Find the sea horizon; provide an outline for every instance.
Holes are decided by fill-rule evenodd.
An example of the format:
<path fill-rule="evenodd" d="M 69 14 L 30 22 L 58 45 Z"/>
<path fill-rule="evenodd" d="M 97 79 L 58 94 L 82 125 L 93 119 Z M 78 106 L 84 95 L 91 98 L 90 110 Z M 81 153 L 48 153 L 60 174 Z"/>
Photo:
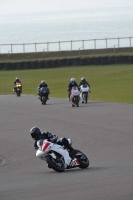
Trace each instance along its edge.
<path fill-rule="evenodd" d="M 129 6 L 125 7 L 121 6 L 117 7 L 94 7 L 83 9 L 59 10 L 51 11 L 29 12 L 15 13 L 17 12 L 11 13 L 0 13 L 0 45 L 5 44 L 13 44 L 34 43 L 67 41 L 78 40 L 104 39 L 106 38 L 133 37 L 133 16 L 132 7 Z M 1 46 L 0 53 L 8 52 L 6 48 Z"/>

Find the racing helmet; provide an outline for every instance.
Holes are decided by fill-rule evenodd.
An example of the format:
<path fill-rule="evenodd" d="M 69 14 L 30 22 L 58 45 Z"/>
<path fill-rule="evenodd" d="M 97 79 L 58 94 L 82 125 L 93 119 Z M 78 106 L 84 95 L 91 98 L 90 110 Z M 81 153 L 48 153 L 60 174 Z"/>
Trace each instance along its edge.
<path fill-rule="evenodd" d="M 70 81 L 72 84 L 76 83 L 76 79 L 75 78 L 71 78 Z"/>
<path fill-rule="evenodd" d="M 43 80 L 42 79 L 41 84 L 45 84 L 46 82 L 47 81 Z"/>
<path fill-rule="evenodd" d="M 81 79 L 82 82 L 86 82 L 86 80 L 83 76 Z"/>
<path fill-rule="evenodd" d="M 38 140 L 39 139 L 41 135 L 41 131 L 39 127 L 35 126 L 36 127 L 32 127 L 30 131 L 31 136 L 34 140 Z"/>
<path fill-rule="evenodd" d="M 20 81 L 18 77 L 16 77 L 15 81 Z"/>

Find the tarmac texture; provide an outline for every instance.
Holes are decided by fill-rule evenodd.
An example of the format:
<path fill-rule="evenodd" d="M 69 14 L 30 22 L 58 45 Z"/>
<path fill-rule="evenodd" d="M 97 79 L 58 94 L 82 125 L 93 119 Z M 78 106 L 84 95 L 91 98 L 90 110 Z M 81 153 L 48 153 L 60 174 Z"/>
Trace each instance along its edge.
<path fill-rule="evenodd" d="M 88 104 L 79 104 L 79 107 L 71 107 L 71 105 L 67 99 L 50 98 L 46 105 L 42 105 L 35 95 L 22 95 L 20 98 L 15 95 L 1 95 L 0 98 L 0 200 L 40 200 L 44 199 L 52 200 L 56 199 L 61 200 L 82 200 L 133 200 L 133 104 L 126 104 L 92 101 L 88 101 Z M 30 135 L 30 130 L 33 126 L 37 126 L 41 128 L 42 131 L 47 130 L 61 137 L 71 138 L 73 141 L 73 147 L 80 150 L 88 156 L 91 165 L 86 169 L 82 169 L 78 168 L 66 170 L 65 172 L 59 173 L 47 167 L 46 163 L 35 156 L 34 142 Z"/>

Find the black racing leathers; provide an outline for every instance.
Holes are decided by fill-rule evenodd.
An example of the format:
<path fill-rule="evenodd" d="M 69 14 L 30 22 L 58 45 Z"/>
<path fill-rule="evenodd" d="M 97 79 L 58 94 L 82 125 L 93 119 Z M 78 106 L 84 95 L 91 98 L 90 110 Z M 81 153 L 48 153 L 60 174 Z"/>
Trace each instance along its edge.
<path fill-rule="evenodd" d="M 53 137 L 57 136 L 47 131 L 44 131 L 43 134 L 42 132 L 40 136 L 37 141 L 36 139 L 34 145 L 35 149 L 38 149 L 37 143 L 39 140 L 43 140 L 42 141 L 47 139 L 48 141 L 52 141 L 53 139 Z"/>
<path fill-rule="evenodd" d="M 17 82 L 21 84 L 22 85 L 21 81 L 19 80 L 15 80 L 14 83 L 15 86 Z"/>
<path fill-rule="evenodd" d="M 47 140 L 46 139 L 51 142 L 52 142 L 54 138 L 57 140 L 58 138 L 58 136 L 47 131 L 43 131 L 45 132 L 41 133 L 40 137 L 36 140 L 35 139 L 34 148 L 37 150 L 39 148 L 37 144 L 38 140 L 40 143 L 41 144 L 43 144 L 43 140 Z M 62 146 L 64 146 L 68 149 L 73 153 L 75 151 L 71 145 L 69 143 L 67 139 L 68 138 L 62 137 L 64 138 L 61 138 L 57 141 L 55 142 L 58 144 Z"/>
<path fill-rule="evenodd" d="M 41 84 L 40 83 L 39 88 L 45 87 L 47 87 L 49 86 L 45 83 Z"/>
<path fill-rule="evenodd" d="M 81 81 L 80 80 L 79 87 L 82 85 L 83 85 L 87 84 L 89 87 L 90 89 L 90 84 L 86 81 L 83 82 Z"/>

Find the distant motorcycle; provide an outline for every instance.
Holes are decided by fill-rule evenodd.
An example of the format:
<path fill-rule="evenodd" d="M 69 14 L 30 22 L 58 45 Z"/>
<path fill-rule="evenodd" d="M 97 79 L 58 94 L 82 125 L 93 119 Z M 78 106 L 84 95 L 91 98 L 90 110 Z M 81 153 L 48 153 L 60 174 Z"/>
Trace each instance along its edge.
<path fill-rule="evenodd" d="M 80 99 L 82 103 L 87 103 L 88 101 L 90 90 L 89 86 L 86 84 L 85 85 L 81 85 L 80 88 Z"/>
<path fill-rule="evenodd" d="M 44 87 L 40 88 L 40 100 L 44 106 L 45 104 L 46 106 L 47 99 L 48 101 L 48 96 L 49 92 L 50 92 L 48 87 Z"/>
<path fill-rule="evenodd" d="M 79 90 L 77 86 L 73 86 L 71 90 L 70 101 L 70 102 L 72 105 L 72 107 L 76 106 L 77 108 L 79 106 L 80 94 Z"/>
<path fill-rule="evenodd" d="M 15 88 L 15 90 L 13 90 L 17 93 L 16 94 L 18 97 L 21 96 L 22 90 L 22 84 L 20 83 L 16 83 Z"/>
<path fill-rule="evenodd" d="M 75 156 L 71 157 L 70 154 L 69 150 L 68 150 L 64 147 L 59 145 L 55 142 L 50 142 L 46 140 L 42 141 L 38 141 L 37 144 L 39 147 L 39 148 L 36 152 L 36 157 L 37 157 L 45 161 L 46 161 L 47 164 L 49 168 L 51 168 L 56 171 L 59 172 L 63 172 L 67 169 L 78 167 L 82 169 L 85 168 L 87 168 L 89 165 L 89 160 L 85 154 L 78 150 L 76 150 Z M 42 143 L 41 145 L 38 143 Z"/>

